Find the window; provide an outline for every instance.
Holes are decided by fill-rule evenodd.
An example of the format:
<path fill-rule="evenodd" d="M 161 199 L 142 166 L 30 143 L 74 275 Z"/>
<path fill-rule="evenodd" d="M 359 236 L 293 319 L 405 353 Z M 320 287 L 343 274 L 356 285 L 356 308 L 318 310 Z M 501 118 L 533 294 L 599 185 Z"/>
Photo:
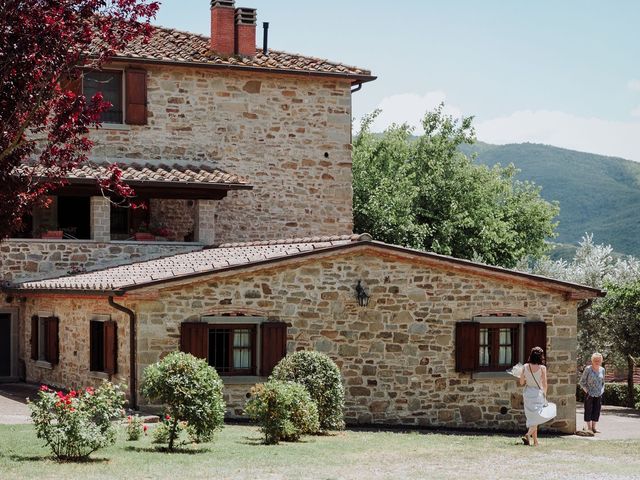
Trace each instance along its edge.
<path fill-rule="evenodd" d="M 255 359 L 255 339 L 256 325 L 211 325 L 208 330 L 208 362 L 222 375 L 255 375 L 257 363 Z"/>
<path fill-rule="evenodd" d="M 88 71 L 84 73 L 82 83 L 82 91 L 88 100 L 92 98 L 96 93 L 101 92 L 105 101 L 109 101 L 112 105 L 109 109 L 101 114 L 101 121 L 105 123 L 118 124 L 124 123 L 123 80 L 123 72 L 115 70 L 104 70 L 102 71 Z"/>
<path fill-rule="evenodd" d="M 273 368 L 286 354 L 286 343 L 287 327 L 285 323 L 279 322 L 267 322 L 260 318 L 252 317 L 212 317 L 206 321 L 198 322 L 184 322 L 181 327 L 181 350 L 208 361 L 222 376 L 247 375 L 259 375 L 266 376 L 270 375 Z M 230 321 L 237 320 L 236 324 Z"/>
<path fill-rule="evenodd" d="M 90 323 L 89 340 L 90 352 L 90 363 L 89 367 L 91 372 L 101 372 L 109 374 L 114 374 L 117 370 L 117 325 L 115 321 L 92 320 Z"/>
<path fill-rule="evenodd" d="M 520 361 L 525 362 L 530 351 L 534 346 L 542 346 L 546 351 L 546 324 L 542 322 L 527 321 L 526 317 L 508 316 L 497 316 L 493 317 L 476 317 L 472 322 L 460 322 L 456 323 L 455 344 L 455 352 L 456 372 L 503 372 L 512 365 Z"/>
<path fill-rule="evenodd" d="M 518 325 L 510 324 L 512 325 L 481 325 L 479 329 L 479 347 L 478 370 L 502 370 L 507 368 L 518 362 L 518 334 L 519 330 Z"/>
<path fill-rule="evenodd" d="M 53 365 L 58 363 L 59 357 L 58 330 L 59 318 L 51 316 L 44 316 L 34 315 L 31 319 L 31 360 L 47 362 Z"/>

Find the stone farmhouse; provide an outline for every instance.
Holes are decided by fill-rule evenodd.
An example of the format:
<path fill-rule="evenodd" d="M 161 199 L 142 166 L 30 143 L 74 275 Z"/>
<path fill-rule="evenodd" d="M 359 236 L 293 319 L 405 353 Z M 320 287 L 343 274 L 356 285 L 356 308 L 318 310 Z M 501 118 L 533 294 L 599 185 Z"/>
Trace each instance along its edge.
<path fill-rule="evenodd" d="M 346 387 L 346 418 L 349 423 L 501 429 L 518 429 L 525 423 L 519 386 L 504 371 L 537 344 L 546 349 L 550 374 L 549 397 L 558 404 L 559 414 L 551 428 L 567 432 L 575 430 L 575 410 L 577 307 L 581 301 L 603 294 L 596 289 L 374 241 L 368 234 L 352 235 L 351 97 L 362 85 L 375 79 L 368 70 L 256 46 L 256 10 L 235 7 L 233 0 L 213 0 L 211 7 L 211 38 L 159 27 L 148 44 L 133 43 L 101 71 L 86 71 L 77 89 L 89 95 L 101 90 L 114 107 L 103 116 L 103 128 L 90 134 L 96 143 L 91 163 L 71 173 L 66 186 L 56 191 L 49 209 L 34 209 L 24 232 L 0 243 L 0 270 L 4 284 L 0 298 L 0 378 L 71 387 L 89 386 L 103 379 L 127 383 L 131 406 L 145 405 L 138 388 L 144 368 L 177 348 L 208 360 L 223 377 L 229 416 L 240 416 L 251 386 L 265 379 L 284 354 L 306 348 L 328 353 L 340 366 Z M 95 181 L 113 161 L 122 166 L 125 180 L 148 206 L 144 211 L 119 208 L 97 190 Z"/>

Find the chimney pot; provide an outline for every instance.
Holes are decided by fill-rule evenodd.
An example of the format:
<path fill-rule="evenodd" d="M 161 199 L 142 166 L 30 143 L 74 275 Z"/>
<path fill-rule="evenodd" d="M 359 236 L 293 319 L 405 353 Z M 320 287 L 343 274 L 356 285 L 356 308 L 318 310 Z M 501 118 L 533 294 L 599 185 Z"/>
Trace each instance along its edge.
<path fill-rule="evenodd" d="M 227 56 L 234 54 L 235 42 L 235 26 L 234 22 L 235 12 L 235 0 L 211 0 L 211 50 L 219 54 Z"/>
<path fill-rule="evenodd" d="M 257 14 L 256 9 L 250 8 L 237 8 L 235 11 L 235 53 L 239 55 L 254 57 L 256 53 L 256 22 Z"/>

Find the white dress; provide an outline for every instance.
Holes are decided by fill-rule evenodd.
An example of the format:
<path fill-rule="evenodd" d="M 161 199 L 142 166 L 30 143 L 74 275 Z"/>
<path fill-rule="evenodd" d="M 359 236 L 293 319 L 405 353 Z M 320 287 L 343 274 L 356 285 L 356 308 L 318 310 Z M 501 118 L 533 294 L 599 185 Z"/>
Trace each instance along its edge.
<path fill-rule="evenodd" d="M 524 369 L 524 375 L 526 382 L 523 393 L 525 416 L 526 414 L 526 426 L 529 427 L 542 424 L 550 420 L 556 416 L 556 412 L 555 405 L 551 403 L 547 403 L 542 388 L 542 367 L 536 371 L 532 372 L 528 363 Z"/>

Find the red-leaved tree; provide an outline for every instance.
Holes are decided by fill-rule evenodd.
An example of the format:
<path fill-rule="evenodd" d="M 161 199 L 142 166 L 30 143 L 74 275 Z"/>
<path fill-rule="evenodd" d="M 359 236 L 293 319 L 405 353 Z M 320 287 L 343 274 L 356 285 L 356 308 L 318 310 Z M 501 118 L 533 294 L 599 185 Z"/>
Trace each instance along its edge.
<path fill-rule="evenodd" d="M 63 183 L 65 174 L 86 160 L 93 144 L 87 136 L 89 129 L 99 127 L 100 113 L 111 106 L 97 93 L 91 100 L 73 92 L 72 86 L 81 74 L 81 68 L 99 68 L 134 38 L 141 37 L 146 41 L 153 31 L 149 22 L 158 9 L 158 2 L 149 0 L 0 0 L 0 240 L 21 227 L 22 216 L 38 202 L 44 201 L 44 194 Z M 110 179 L 102 179 L 101 185 L 122 196 L 129 196 L 132 192 L 119 181 L 119 172 L 115 168 Z"/>

